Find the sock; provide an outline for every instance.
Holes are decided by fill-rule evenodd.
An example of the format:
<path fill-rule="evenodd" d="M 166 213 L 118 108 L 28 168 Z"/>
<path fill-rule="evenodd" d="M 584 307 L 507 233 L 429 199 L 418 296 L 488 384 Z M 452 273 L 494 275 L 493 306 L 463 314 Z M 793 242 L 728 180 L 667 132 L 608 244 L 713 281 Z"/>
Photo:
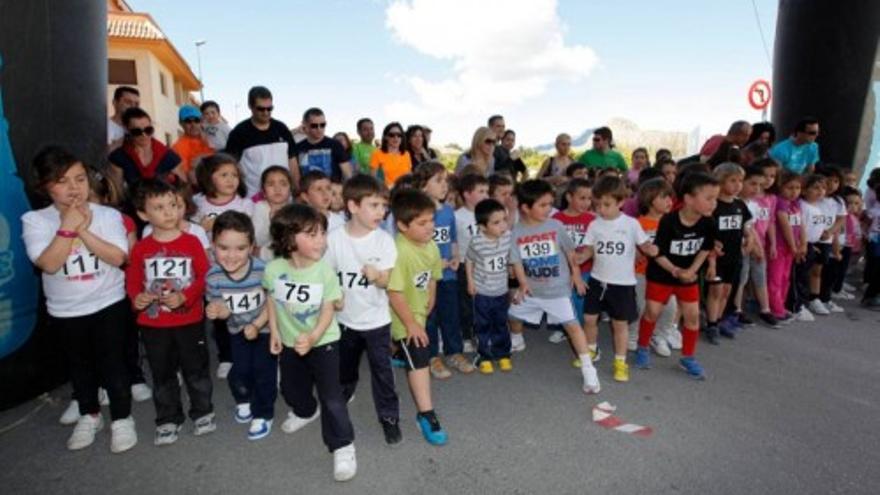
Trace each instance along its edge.
<path fill-rule="evenodd" d="M 718 321 L 708 321 L 707 319 L 707 327 L 717 327 L 718 323 Z"/>
<path fill-rule="evenodd" d="M 625 354 L 623 355 L 615 355 L 615 362 L 620 362 L 625 363 L 626 359 L 626 355 Z"/>
<path fill-rule="evenodd" d="M 656 322 L 652 322 L 642 318 L 639 323 L 638 346 L 641 347 L 648 347 L 650 340 L 656 326 Z"/>
<path fill-rule="evenodd" d="M 591 352 L 595 353 L 597 350 L 597 344 L 588 344 L 588 348 Z"/>
<path fill-rule="evenodd" d="M 588 353 L 586 354 L 582 354 L 578 356 L 578 360 L 579 358 L 581 362 L 581 368 L 584 369 L 592 368 L 593 366 L 591 357 Z"/>
<path fill-rule="evenodd" d="M 693 357 L 698 339 L 699 330 L 695 328 L 688 328 L 684 327 L 682 333 L 683 340 L 682 351 L 682 357 Z"/>

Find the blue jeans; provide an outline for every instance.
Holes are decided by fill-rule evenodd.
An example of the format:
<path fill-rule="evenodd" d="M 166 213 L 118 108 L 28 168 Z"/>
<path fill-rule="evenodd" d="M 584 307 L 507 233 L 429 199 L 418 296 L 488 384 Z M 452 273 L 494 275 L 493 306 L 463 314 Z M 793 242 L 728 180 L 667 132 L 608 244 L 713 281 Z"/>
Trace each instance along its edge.
<path fill-rule="evenodd" d="M 577 293 L 576 289 L 573 289 L 571 298 L 575 313 L 578 321 L 582 329 L 584 325 L 584 306 L 585 296 L 581 296 Z M 590 271 L 585 273 L 581 273 L 582 281 L 583 279 L 585 285 L 589 283 L 590 277 Z"/>
<path fill-rule="evenodd" d="M 494 360 L 510 357 L 511 349 L 511 344 L 507 318 L 509 307 L 509 299 L 507 294 L 499 296 L 486 296 L 478 294 L 474 296 L 474 317 L 475 333 L 478 339 L 478 352 L 481 360 Z"/>
<path fill-rule="evenodd" d="M 444 347 L 444 354 L 448 356 L 461 353 L 463 349 L 462 335 L 460 326 L 458 280 L 442 280 L 437 282 L 435 306 L 429 317 L 427 324 L 427 331 L 430 343 L 430 357 L 438 356 L 439 338 L 441 333 Z"/>
<path fill-rule="evenodd" d="M 273 419 L 274 413 L 274 405 L 277 395 L 277 357 L 269 352 L 269 334 L 259 334 L 255 340 L 246 340 L 243 331 L 229 336 L 230 348 L 233 365 L 228 376 L 228 383 L 233 397 L 237 404 L 250 403 L 253 417 L 269 420 Z"/>

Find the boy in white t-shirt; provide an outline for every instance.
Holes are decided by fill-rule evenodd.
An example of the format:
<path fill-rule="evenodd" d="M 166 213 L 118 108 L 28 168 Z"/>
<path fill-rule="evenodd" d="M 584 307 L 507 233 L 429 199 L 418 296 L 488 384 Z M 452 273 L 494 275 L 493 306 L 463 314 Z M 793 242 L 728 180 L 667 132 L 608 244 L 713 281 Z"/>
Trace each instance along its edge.
<path fill-rule="evenodd" d="M 345 225 L 329 232 L 325 260 L 336 273 L 343 292 L 343 308 L 336 314 L 341 332 L 340 345 L 340 380 L 346 401 L 353 396 L 358 382 L 361 354 L 366 351 L 370 368 L 374 406 L 388 445 L 398 444 L 402 439 L 399 423 L 399 403 L 390 362 L 390 331 L 391 317 L 386 289 L 391 271 L 398 257 L 394 239 L 380 227 L 386 213 L 387 203 L 384 188 L 373 176 L 357 175 L 344 184 L 342 193 L 350 218 Z"/>
<path fill-rule="evenodd" d="M 458 246 L 461 262 L 458 269 L 458 280 L 463 282 L 467 279 L 465 267 L 465 258 L 471 238 L 480 231 L 475 218 L 475 208 L 478 203 L 488 197 L 489 180 L 481 174 L 468 174 L 461 178 L 458 184 L 458 190 L 462 200 L 462 206 L 455 211 L 455 221 Z M 464 347 L 464 352 L 473 352 L 474 325 L 473 320 L 473 299 L 468 292 L 466 283 L 459 283 L 459 306 L 461 327 Z"/>

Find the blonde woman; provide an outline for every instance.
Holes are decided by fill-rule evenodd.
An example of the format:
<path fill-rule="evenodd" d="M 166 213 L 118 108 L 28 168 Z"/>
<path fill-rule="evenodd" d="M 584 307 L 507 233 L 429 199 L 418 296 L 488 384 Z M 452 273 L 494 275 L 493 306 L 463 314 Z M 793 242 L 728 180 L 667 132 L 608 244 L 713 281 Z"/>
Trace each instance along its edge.
<path fill-rule="evenodd" d="M 544 179 L 556 185 L 566 182 L 565 171 L 575 160 L 571 153 L 571 136 L 565 133 L 561 133 L 556 138 L 555 143 L 556 155 L 546 159 L 538 171 L 537 178 Z"/>
<path fill-rule="evenodd" d="M 456 165 L 456 175 L 465 167 L 469 165 L 473 165 L 479 170 L 482 175 L 487 176 L 494 172 L 494 151 L 497 140 L 496 133 L 487 127 L 480 127 L 474 133 L 470 149 L 460 156 Z"/>

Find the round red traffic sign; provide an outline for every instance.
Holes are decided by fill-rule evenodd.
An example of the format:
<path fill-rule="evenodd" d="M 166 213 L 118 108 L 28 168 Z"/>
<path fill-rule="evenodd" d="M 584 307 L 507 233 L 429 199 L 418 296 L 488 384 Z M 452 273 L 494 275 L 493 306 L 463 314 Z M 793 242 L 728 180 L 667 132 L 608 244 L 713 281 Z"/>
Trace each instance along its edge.
<path fill-rule="evenodd" d="M 771 99 L 772 93 L 770 85 L 767 81 L 760 79 L 752 83 L 748 92 L 748 100 L 750 105 L 757 110 L 764 110 L 769 106 Z"/>

